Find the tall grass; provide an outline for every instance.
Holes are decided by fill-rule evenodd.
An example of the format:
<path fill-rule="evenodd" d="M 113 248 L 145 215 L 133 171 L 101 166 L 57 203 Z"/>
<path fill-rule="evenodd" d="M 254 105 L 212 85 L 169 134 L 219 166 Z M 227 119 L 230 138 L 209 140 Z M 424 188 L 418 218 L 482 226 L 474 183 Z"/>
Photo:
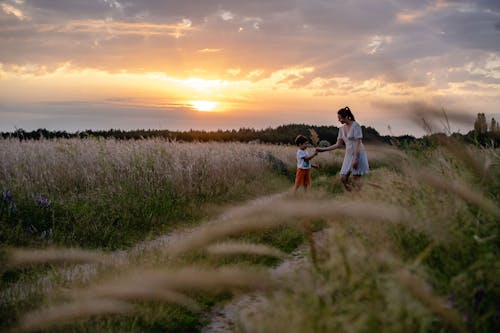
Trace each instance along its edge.
<path fill-rule="evenodd" d="M 237 327 L 242 332 L 286 331 L 291 332 L 325 332 L 340 331 L 369 332 L 420 332 L 424 331 L 491 332 L 500 328 L 498 313 L 500 295 L 498 280 L 500 269 L 498 238 L 500 227 L 498 221 L 499 193 L 494 190 L 499 183 L 498 152 L 466 146 L 467 155 L 458 154 L 445 145 L 426 151 L 409 151 L 399 164 L 373 171 L 369 179 L 378 186 L 367 186 L 360 192 L 355 194 L 359 210 L 372 210 L 363 203 L 375 199 L 410 209 L 413 215 L 406 223 L 390 224 L 374 223 L 366 218 L 346 217 L 332 221 L 326 231 L 327 241 L 317 249 L 318 254 L 316 263 L 303 265 L 291 275 L 287 285 L 267 295 L 266 301 L 258 303 L 251 312 L 241 307 Z M 471 156 L 483 156 L 475 161 L 491 161 L 483 168 L 469 162 Z M 483 182 L 485 175 L 484 169 L 491 175 L 489 183 Z M 353 199 L 353 194 L 347 194 L 347 198 Z"/>
<path fill-rule="evenodd" d="M 316 190 L 297 197 L 287 193 L 267 197 L 263 200 L 240 206 L 209 222 L 173 233 L 150 248 L 144 244 L 126 253 L 126 259 L 117 264 L 113 253 L 107 255 L 91 278 L 59 284 L 33 304 L 47 310 L 37 310 L 37 306 L 20 305 L 11 297 L 10 310 L 21 312 L 20 318 L 8 323 L 23 329 L 53 329 L 54 325 L 66 325 L 59 330 L 77 332 L 105 327 L 109 331 L 137 330 L 194 331 L 201 329 L 203 314 L 220 297 L 258 291 L 261 302 L 240 308 L 235 330 L 246 332 L 327 332 L 338 331 L 371 332 L 473 331 L 482 332 L 497 331 L 500 327 L 498 316 L 500 267 L 498 242 L 499 156 L 497 151 L 470 147 L 462 155 L 443 142 L 440 146 L 424 150 L 400 150 L 393 147 L 366 147 L 374 169 L 365 179 L 363 191 L 351 193 L 332 192 L 328 189 L 339 183 L 335 173 L 322 171 L 318 184 L 327 191 Z M 280 178 L 282 167 L 293 170 L 296 147 L 230 144 L 186 144 L 150 140 L 141 142 L 91 141 L 85 142 L 98 157 L 89 160 L 104 162 L 85 177 L 83 169 L 67 177 L 84 179 L 83 193 L 93 193 L 92 186 L 107 194 L 145 185 L 147 191 L 158 191 L 165 185 L 180 197 L 215 198 L 246 182 L 262 184 L 271 177 Z M 261 241 L 281 228 L 303 231 L 303 226 L 310 246 L 304 261 L 279 276 L 271 274 L 259 265 L 264 261 L 248 261 L 248 256 L 275 256 L 285 261 L 294 260 L 280 251 L 280 243 L 266 244 Z M 37 191 L 48 196 L 51 192 L 42 188 L 79 197 L 79 192 L 64 186 L 59 177 L 38 172 L 16 171 L 10 166 L 10 184 L 11 191 L 20 191 L 21 184 L 29 184 L 22 175 L 38 180 L 25 192 Z M 23 262 L 47 264 L 52 261 L 95 260 L 94 252 L 74 252 L 73 256 L 65 250 L 50 249 L 45 255 L 16 252 Z M 337 170 L 342 157 L 334 153 L 320 155 L 324 170 Z M 54 144 L 73 145 L 84 150 L 77 141 L 35 143 L 55 154 Z M 164 321 L 172 321 L 182 318 L 187 325 L 168 326 Z M 66 305 L 69 314 L 54 315 Z M 93 302 L 103 302 L 101 307 L 87 307 Z M 314 235 L 310 225 L 319 224 Z M 7 262 L 14 263 L 16 256 L 10 256 Z M 71 318 L 82 320 L 67 324 Z"/>
<path fill-rule="evenodd" d="M 273 155 L 278 152 L 287 158 L 293 149 L 263 145 L 250 145 L 234 143 L 180 143 L 154 139 L 138 141 L 96 140 L 57 140 L 23 141 L 5 139 L 0 141 L 0 186 L 5 193 L 2 197 L 0 209 L 1 230 L 0 243 L 14 245 L 43 245 L 49 242 L 71 246 L 79 245 L 86 247 L 113 248 L 130 246 L 150 234 L 172 229 L 175 221 L 195 220 L 204 213 L 198 209 L 202 204 L 228 201 L 282 188 L 285 183 L 274 176 L 279 172 L 266 156 L 272 156 L 275 162 L 281 162 L 287 170 L 294 165 Z"/>
<path fill-rule="evenodd" d="M 256 157 L 257 152 L 272 149 L 271 146 L 249 145 L 234 143 L 223 144 L 217 143 L 187 143 L 169 142 L 158 139 L 137 141 L 97 140 L 60 140 L 20 141 L 13 139 L 0 140 L 0 158 L 2 162 L 0 172 L 0 182 L 14 192 L 22 194 L 41 193 L 50 196 L 55 196 L 62 200 L 74 195 L 85 193 L 92 195 L 101 191 L 112 192 L 122 192 L 125 186 L 137 187 L 145 191 L 157 188 L 161 185 L 171 185 L 177 194 L 188 195 L 199 194 L 208 195 L 223 192 L 249 178 L 254 177 L 266 170 L 265 161 Z"/>

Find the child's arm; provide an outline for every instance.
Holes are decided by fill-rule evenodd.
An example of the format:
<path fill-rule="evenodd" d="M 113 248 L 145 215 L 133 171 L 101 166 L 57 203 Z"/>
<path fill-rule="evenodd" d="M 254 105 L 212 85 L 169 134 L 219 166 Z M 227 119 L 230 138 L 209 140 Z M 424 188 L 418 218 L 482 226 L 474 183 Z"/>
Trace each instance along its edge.
<path fill-rule="evenodd" d="M 310 160 L 319 154 L 318 153 L 316 150 L 313 154 L 303 158 L 305 161 L 309 161 Z"/>

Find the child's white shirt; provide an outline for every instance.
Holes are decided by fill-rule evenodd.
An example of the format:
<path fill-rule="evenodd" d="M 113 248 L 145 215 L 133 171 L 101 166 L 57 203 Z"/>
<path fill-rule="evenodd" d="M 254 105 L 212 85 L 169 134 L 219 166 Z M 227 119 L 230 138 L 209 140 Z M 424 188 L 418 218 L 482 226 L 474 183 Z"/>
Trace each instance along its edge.
<path fill-rule="evenodd" d="M 308 152 L 306 150 L 298 149 L 297 154 L 297 168 L 302 169 L 310 169 L 311 167 L 310 161 L 308 160 L 304 160 L 305 157 L 309 157 L 310 156 Z"/>

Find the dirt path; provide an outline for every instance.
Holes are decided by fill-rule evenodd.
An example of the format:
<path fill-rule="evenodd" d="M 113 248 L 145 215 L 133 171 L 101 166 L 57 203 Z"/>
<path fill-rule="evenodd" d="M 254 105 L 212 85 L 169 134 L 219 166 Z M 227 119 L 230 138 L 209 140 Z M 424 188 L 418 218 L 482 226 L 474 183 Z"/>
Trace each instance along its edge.
<path fill-rule="evenodd" d="M 258 313 L 262 307 L 266 305 L 267 299 L 263 293 L 258 292 L 246 294 L 236 296 L 226 303 L 215 307 L 206 317 L 210 323 L 201 330 L 202 333 L 225 333 L 234 332 L 243 327 L 243 331 L 257 331 L 249 326 L 251 326 L 253 314 Z M 306 272 L 312 270 L 311 261 L 307 259 L 309 255 L 309 248 L 308 244 L 303 244 L 290 254 L 289 258 L 283 261 L 276 267 L 269 269 L 271 275 L 274 280 L 279 282 L 292 278 L 301 272 Z M 326 240 L 326 233 L 320 231 L 313 234 L 315 244 L 321 248 Z"/>
<path fill-rule="evenodd" d="M 241 319 L 252 317 L 252 314 L 258 312 L 260 307 L 266 304 L 266 298 L 262 293 L 256 292 L 255 293 L 245 294 L 236 296 L 228 302 L 224 304 L 215 307 L 211 312 L 205 316 L 210 323 L 201 330 L 202 333 L 224 333 L 235 332 L 237 327 L 243 322 L 249 322 Z M 306 246 L 302 245 L 290 254 L 290 259 L 284 260 L 281 264 L 269 270 L 274 279 L 284 279 L 286 278 L 308 263 L 305 257 L 307 250 Z"/>
<path fill-rule="evenodd" d="M 170 243 L 178 241 L 203 227 L 213 224 L 230 222 L 231 220 L 238 221 L 238 216 L 243 216 L 250 211 L 258 210 L 260 205 L 265 206 L 286 196 L 289 192 L 282 192 L 260 197 L 227 209 L 213 219 L 203 222 L 192 228 L 181 228 L 152 240 L 141 242 L 128 251 L 117 251 L 110 254 L 111 259 L 104 264 L 91 263 L 74 265 L 70 267 L 59 269 L 55 272 L 48 274 L 33 282 L 21 282 L 4 291 L 0 302 L 20 302 L 41 293 L 47 295 L 57 290 L 62 286 L 66 286 L 76 282 L 87 282 L 110 269 L 124 267 L 132 262 L 138 262 L 147 258 L 148 254 L 167 247 Z M 252 332 L 252 314 L 257 312 L 266 305 L 267 299 L 266 295 L 260 292 L 254 292 L 246 294 L 237 295 L 227 302 L 216 306 L 209 312 L 203 315 L 208 325 L 202 328 L 201 332 L 206 333 L 233 332 L 242 327 Z M 309 245 L 305 243 L 299 247 L 277 266 L 269 269 L 270 274 L 274 280 L 279 282 L 288 279 L 311 269 L 311 262 L 307 259 L 309 255 Z M 314 234 L 315 244 L 321 244 L 324 233 L 318 232 Z"/>
<path fill-rule="evenodd" d="M 287 194 L 287 192 L 281 192 L 274 194 L 260 197 L 248 201 L 234 207 L 228 209 L 214 219 L 201 223 L 195 227 L 191 228 L 181 228 L 152 240 L 141 242 L 128 251 L 116 251 L 109 254 L 109 258 L 105 264 L 99 263 L 90 263 L 74 265 L 70 267 L 57 269 L 55 272 L 51 272 L 33 281 L 21 281 L 2 291 L 2 297 L 0 297 L 0 303 L 8 304 L 8 303 L 25 301 L 39 294 L 46 295 L 50 294 L 62 286 L 67 286 L 75 282 L 86 283 L 99 274 L 113 268 L 117 268 L 124 267 L 129 264 L 132 259 L 136 261 L 149 253 L 166 246 L 173 241 L 181 239 L 202 227 L 207 225 L 229 221 L 235 217 L 249 210 L 258 209 L 258 205 L 264 205 L 281 198 Z"/>

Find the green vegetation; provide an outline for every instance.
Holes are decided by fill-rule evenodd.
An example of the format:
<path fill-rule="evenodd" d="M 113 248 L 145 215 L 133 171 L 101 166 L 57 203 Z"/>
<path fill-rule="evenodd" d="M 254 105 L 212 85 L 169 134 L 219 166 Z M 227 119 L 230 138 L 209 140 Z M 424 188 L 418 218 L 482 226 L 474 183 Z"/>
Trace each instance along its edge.
<path fill-rule="evenodd" d="M 155 138 L 186 142 L 240 142 L 282 144 L 294 144 L 293 140 L 299 133 L 311 138 L 311 142 L 316 141 L 311 133 L 316 133 L 318 138 L 322 138 L 315 145 L 332 144 L 336 142 L 338 134 L 338 126 L 322 126 L 302 124 L 288 124 L 273 128 L 269 127 L 264 129 L 245 128 L 226 130 L 209 131 L 201 130 L 178 131 L 162 130 L 148 130 L 142 129 L 125 131 L 113 129 L 97 131 L 93 130 L 71 133 L 64 131 L 51 131 L 44 129 L 29 131 L 19 129 L 13 132 L 0 132 L 0 138 L 16 138 L 22 140 L 33 140 L 63 138 L 78 138 L 82 139 L 97 138 L 127 140 L 139 140 Z M 499 123 L 493 118 L 488 122 L 483 112 L 479 113 L 474 123 L 474 129 L 465 134 L 457 133 L 451 133 L 449 118 L 454 119 L 463 124 L 465 118 L 461 115 L 447 115 L 445 111 L 435 111 L 430 115 L 438 118 L 445 117 L 439 124 L 429 123 L 427 116 L 424 122 L 424 117 L 415 120 L 426 129 L 429 135 L 419 138 L 409 135 L 396 136 L 392 135 L 380 135 L 375 128 L 362 126 L 365 143 L 388 143 L 399 146 L 408 147 L 423 146 L 427 148 L 435 145 L 436 137 L 441 136 L 433 133 L 444 131 L 455 139 L 463 143 L 479 145 L 490 147 L 498 147 L 500 143 L 500 134 Z"/>
<path fill-rule="evenodd" d="M 283 188 L 285 181 L 275 177 L 275 173 L 291 174 L 289 164 L 285 164 L 262 146 L 257 147 L 238 144 L 229 144 L 222 148 L 219 144 L 187 144 L 169 143 L 161 140 L 131 143 L 108 140 L 90 140 L 30 141 L 6 140 L 1 142 L 4 169 L 0 179 L 3 189 L 0 207 L 0 244 L 12 246 L 35 246 L 60 245 L 107 249 L 111 250 L 130 247 L 142 239 L 172 230 L 179 223 L 191 223 L 204 217 L 205 213 L 200 207 L 208 203 L 233 202 Z"/>
<path fill-rule="evenodd" d="M 258 292 L 266 301 L 241 307 L 236 329 L 245 332 L 272 331 L 328 332 L 332 331 L 383 332 L 459 331 L 490 332 L 500 330 L 498 312 L 500 295 L 499 226 L 500 158 L 496 149 L 460 145 L 454 137 L 433 136 L 431 145 L 367 146 L 372 172 L 365 178 L 362 192 L 343 193 L 337 178 L 343 154 L 323 153 L 316 158 L 322 169 L 313 173 L 313 191 L 295 197 L 283 191 L 292 187 L 296 147 L 233 143 L 192 143 L 168 142 L 160 139 L 132 141 L 85 139 L 28 141 L 0 140 L 0 185 L 4 187 L 0 204 L 0 241 L 3 248 L 2 263 L 0 319 L 2 330 L 19 326 L 53 332 L 105 331 L 110 332 L 165 332 L 198 331 L 211 320 L 206 316 L 214 305 L 228 302 L 234 294 Z M 11 247 L 36 247 L 45 264 L 27 266 Z M 268 269 L 295 260 L 288 255 L 302 245 L 303 259 L 284 272 L 286 279 L 269 274 Z M 63 246 L 89 249 L 77 255 Z M 258 255 L 262 249 L 275 250 L 278 255 Z M 71 314 L 57 308 L 79 309 Z M 209 250 L 219 244 L 218 255 Z M 56 246 L 52 253 L 41 251 Z M 168 232 L 168 238 L 156 238 Z M 46 311 L 38 316 L 35 309 Z"/>
<path fill-rule="evenodd" d="M 125 131 L 119 130 L 97 131 L 89 130 L 75 133 L 59 132 L 54 132 L 43 129 L 39 129 L 35 131 L 25 131 L 21 129 L 11 133 L 0 133 L 0 137 L 7 138 L 32 139 L 39 139 L 44 138 L 48 139 L 59 138 L 111 138 L 127 140 L 136 139 L 160 138 L 188 142 L 194 141 L 199 142 L 215 141 L 220 142 L 257 142 L 277 144 L 294 144 L 293 140 L 298 133 L 309 136 L 309 130 L 314 129 L 322 139 L 331 142 L 335 142 L 338 134 L 338 128 L 334 126 L 320 126 L 301 124 L 280 125 L 276 128 L 268 128 L 259 130 L 251 128 L 241 128 L 237 130 L 226 130 L 210 131 L 198 130 L 180 131 L 158 130 L 137 130 Z M 383 139 L 375 129 L 363 126 L 363 130 L 365 134 L 365 141 L 379 141 Z"/>

